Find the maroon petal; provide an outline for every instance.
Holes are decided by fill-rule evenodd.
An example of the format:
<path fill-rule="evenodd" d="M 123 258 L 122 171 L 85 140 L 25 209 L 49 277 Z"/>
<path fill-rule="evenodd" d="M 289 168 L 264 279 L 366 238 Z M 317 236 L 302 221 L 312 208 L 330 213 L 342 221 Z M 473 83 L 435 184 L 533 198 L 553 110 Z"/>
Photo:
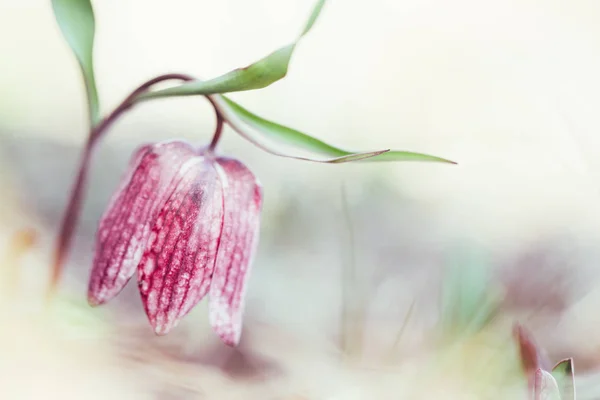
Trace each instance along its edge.
<path fill-rule="evenodd" d="M 91 305 L 99 305 L 109 300 L 119 293 L 133 274 L 140 260 L 149 237 L 151 225 L 156 218 L 157 211 L 176 187 L 179 171 L 184 163 L 194 155 L 194 148 L 183 142 L 175 141 L 143 146 L 135 154 L 117 192 L 113 195 L 110 204 L 100 222 L 96 242 L 95 254 L 88 292 L 88 300 Z"/>
<path fill-rule="evenodd" d="M 223 189 L 224 206 L 223 227 L 213 276 L 210 288 L 209 313 L 212 328 L 226 344 L 233 346 L 238 344 L 242 327 L 242 318 L 245 294 L 252 258 L 257 244 L 260 221 L 260 213 L 262 205 L 262 188 L 252 173 L 242 164 L 236 160 L 220 158 L 217 162 L 217 168 L 220 172 Z"/>
<path fill-rule="evenodd" d="M 211 276 L 213 271 L 222 225 L 223 206 L 221 185 L 212 162 L 200 157 L 194 157 L 182 169 L 182 178 L 174 191 L 159 212 L 151 233 L 149 242 L 138 268 L 138 281 L 141 295 L 149 320 L 157 334 L 167 334 L 208 292 Z"/>

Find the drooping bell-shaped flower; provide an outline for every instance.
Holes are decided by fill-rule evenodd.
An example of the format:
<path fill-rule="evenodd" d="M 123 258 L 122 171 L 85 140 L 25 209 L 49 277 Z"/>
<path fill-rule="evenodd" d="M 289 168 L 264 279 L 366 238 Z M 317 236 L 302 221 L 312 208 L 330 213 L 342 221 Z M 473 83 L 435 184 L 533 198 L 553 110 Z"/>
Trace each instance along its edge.
<path fill-rule="evenodd" d="M 236 345 L 240 339 L 245 291 L 253 254 L 257 245 L 262 201 L 262 189 L 254 175 L 239 161 L 216 156 L 210 151 L 198 150 L 180 140 L 142 146 L 134 155 L 120 187 L 113 197 L 99 224 L 94 261 L 89 286 L 88 299 L 91 305 L 102 304 L 117 295 L 137 270 L 139 288 L 148 318 L 156 333 L 160 335 L 167 333 L 208 293 L 211 327 L 227 345 Z"/>

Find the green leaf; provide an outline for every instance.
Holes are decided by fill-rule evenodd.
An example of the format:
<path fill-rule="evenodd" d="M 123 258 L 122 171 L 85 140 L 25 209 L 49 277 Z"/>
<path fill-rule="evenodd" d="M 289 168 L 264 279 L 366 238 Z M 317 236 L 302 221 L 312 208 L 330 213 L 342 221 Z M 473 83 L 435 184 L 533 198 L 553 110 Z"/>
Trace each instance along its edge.
<path fill-rule="evenodd" d="M 403 151 L 390 151 L 386 149 L 377 151 L 365 152 L 351 152 L 335 147 L 307 134 L 265 119 L 252 113 L 233 101 L 223 96 L 216 95 L 210 96 L 218 110 L 229 124 L 242 136 L 265 151 L 275 155 L 309 161 L 329 163 L 338 163 L 363 160 L 368 161 L 421 161 L 451 163 L 455 165 L 453 161 L 425 154 Z M 313 154 L 319 154 L 321 158 L 292 155 L 283 153 L 275 149 L 278 145 L 287 145 L 299 150 L 303 150 Z M 275 147 L 267 142 L 275 143 Z"/>
<path fill-rule="evenodd" d="M 93 63 L 93 48 L 95 29 L 95 22 L 93 9 L 90 0 L 52 0 L 52 4 L 56 20 L 67 42 L 78 60 L 84 79 L 87 93 L 89 110 L 89 115 L 92 125 L 96 123 L 99 119 L 99 103 L 94 74 Z"/>
<path fill-rule="evenodd" d="M 300 36 L 301 37 L 308 33 L 312 28 L 314 24 L 318 18 L 322 9 L 325 4 L 326 0 L 319 0 L 315 5 L 311 14 L 307 22 L 303 31 Z"/>
<path fill-rule="evenodd" d="M 310 31 L 317 19 L 325 3 L 325 0 L 319 0 L 315 6 L 302 32 L 294 42 L 275 51 L 256 62 L 246 67 L 236 69 L 218 77 L 205 81 L 198 80 L 182 84 L 178 86 L 152 92 L 145 93 L 139 96 L 135 101 L 142 101 L 154 98 L 158 98 L 176 96 L 205 95 L 253 90 L 266 87 L 283 78 L 287 75 L 289 63 L 296 46 L 300 39 Z"/>
<path fill-rule="evenodd" d="M 556 364 L 552 371 L 552 375 L 557 382 L 560 392 L 562 400 L 575 400 L 576 396 L 576 391 L 574 381 L 574 370 L 573 361 L 572 357 L 567 359 L 563 360 Z"/>

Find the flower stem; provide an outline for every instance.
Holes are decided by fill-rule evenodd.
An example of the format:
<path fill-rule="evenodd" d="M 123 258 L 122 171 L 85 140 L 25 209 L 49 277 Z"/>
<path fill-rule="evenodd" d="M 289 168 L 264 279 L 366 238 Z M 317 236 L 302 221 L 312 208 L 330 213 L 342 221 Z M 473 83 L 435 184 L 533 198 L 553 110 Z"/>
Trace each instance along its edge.
<path fill-rule="evenodd" d="M 216 126 L 214 134 L 208 149 L 210 152 L 214 152 L 215 149 L 221 137 L 224 123 L 224 118 L 215 106 L 211 99 L 207 97 L 215 109 L 216 115 Z"/>
<path fill-rule="evenodd" d="M 135 105 L 137 97 L 146 92 L 154 85 L 167 80 L 176 80 L 189 81 L 194 80 L 192 77 L 184 74 L 165 74 L 167 75 L 162 75 L 145 82 L 136 89 L 116 108 L 95 127 L 90 133 L 90 141 L 95 141 L 103 135 L 103 134 L 118 117 Z"/>
<path fill-rule="evenodd" d="M 94 142 L 91 134 L 85 146 L 81 158 L 78 173 L 72 188 L 68 203 L 63 216 L 57 241 L 54 254 L 48 291 L 48 297 L 52 298 L 58 286 L 62 272 L 65 259 L 73 237 L 74 230 L 77 224 L 83 201 L 85 187 L 92 154 L 93 146 Z"/>
<path fill-rule="evenodd" d="M 52 297 L 56 291 L 61 277 L 67 255 L 73 239 L 73 235 L 78 222 L 84 198 L 86 183 L 93 152 L 98 142 L 114 122 L 124 113 L 132 108 L 136 103 L 138 96 L 148 91 L 155 85 L 161 82 L 169 80 L 192 81 L 196 79 L 188 75 L 175 73 L 162 75 L 143 83 L 128 96 L 109 114 L 96 125 L 92 127 L 82 153 L 78 173 L 73 185 L 67 206 L 63 215 L 55 248 L 48 292 L 48 298 Z M 214 150 L 221 136 L 224 120 L 213 99 L 207 96 L 217 115 L 217 122 L 216 129 L 209 147 L 210 150 Z"/>

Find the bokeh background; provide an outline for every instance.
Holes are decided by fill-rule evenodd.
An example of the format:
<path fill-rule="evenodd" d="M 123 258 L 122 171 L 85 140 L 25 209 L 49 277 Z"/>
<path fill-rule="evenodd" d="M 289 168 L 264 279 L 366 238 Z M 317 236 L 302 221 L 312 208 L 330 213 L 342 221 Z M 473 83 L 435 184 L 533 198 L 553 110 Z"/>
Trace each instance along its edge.
<path fill-rule="evenodd" d="M 600 139 L 596 132 L 600 127 L 600 4 L 593 0 L 534 1 L 424 0 L 329 1 L 314 29 L 296 49 L 287 78 L 263 90 L 231 95 L 250 110 L 348 149 L 395 148 L 429 153 L 458 161 L 458 166 L 419 163 L 324 165 L 279 158 L 263 153 L 228 129 L 220 150 L 245 162 L 261 178 L 266 194 L 260 245 L 250 284 L 243 340 L 239 350 L 227 349 L 214 338 L 206 321 L 206 305 L 200 305 L 169 337 L 155 338 L 147 325 L 134 283 L 117 300 L 98 310 L 86 307 L 85 294 L 96 224 L 134 149 L 142 143 L 178 137 L 200 144 L 210 140 L 215 116 L 202 98 L 167 99 L 144 104 L 120 119 L 103 142 L 94 162 L 86 202 L 58 304 L 48 308 L 43 297 L 52 247 L 86 133 L 86 106 L 78 68 L 54 21 L 49 0 L 0 0 L 0 230 L 4 254 L 0 354 L 0 399 L 56 398 L 175 399 L 304 399 L 505 398 L 525 393 L 510 333 L 513 320 L 527 324 L 553 360 L 574 356 L 580 398 L 600 398 L 595 371 L 600 361 L 600 268 Z M 97 23 L 95 67 L 103 111 L 111 110 L 139 83 L 162 73 L 183 72 L 209 78 L 250 63 L 294 39 L 313 5 L 311 0 L 106 0 L 94 2 Z M 23 229 L 35 229 L 36 243 L 19 253 L 18 248 Z"/>

